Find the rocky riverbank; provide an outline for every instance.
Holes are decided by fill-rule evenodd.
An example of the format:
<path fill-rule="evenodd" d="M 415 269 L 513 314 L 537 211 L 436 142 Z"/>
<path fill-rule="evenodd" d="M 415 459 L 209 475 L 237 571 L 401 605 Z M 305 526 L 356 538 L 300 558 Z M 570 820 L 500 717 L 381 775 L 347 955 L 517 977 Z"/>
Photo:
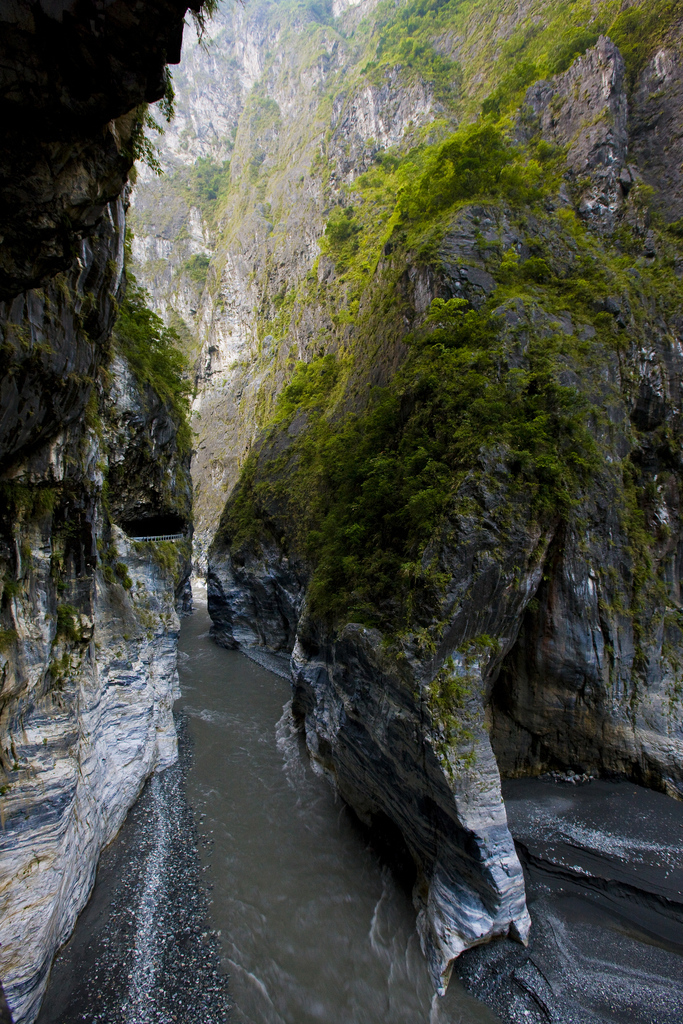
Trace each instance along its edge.
<path fill-rule="evenodd" d="M 92 896 L 80 918 L 76 933 L 54 960 L 48 989 L 37 1024 L 148 1024 L 168 1024 L 174 1020 L 186 1024 L 223 1024 L 228 1018 L 227 978 L 221 968 L 218 936 L 206 925 L 211 891 L 203 880 L 198 851 L 199 839 L 192 811 L 184 797 L 184 784 L 193 759 L 192 743 L 183 714 L 175 713 L 179 755 L 177 763 L 150 778 L 117 837 L 102 855 Z"/>
<path fill-rule="evenodd" d="M 623 1024 L 677 1024 L 683 1011 L 683 804 L 624 781 L 558 782 L 519 779 L 503 784 L 509 825 L 525 871 L 527 900 L 532 920 L 531 940 L 527 951 L 507 941 L 465 954 L 456 969 L 461 981 L 511 1024 L 595 1024 L 602 1021 Z"/>

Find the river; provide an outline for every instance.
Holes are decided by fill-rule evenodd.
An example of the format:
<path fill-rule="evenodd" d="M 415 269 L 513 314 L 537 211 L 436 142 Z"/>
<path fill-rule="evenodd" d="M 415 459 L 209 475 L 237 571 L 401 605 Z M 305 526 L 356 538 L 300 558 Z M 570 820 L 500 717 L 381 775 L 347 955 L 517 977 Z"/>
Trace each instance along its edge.
<path fill-rule="evenodd" d="M 381 865 L 349 810 L 335 795 L 330 783 L 313 772 L 290 714 L 289 683 L 236 652 L 220 649 L 207 638 L 209 619 L 201 607 L 184 625 L 181 662 L 182 700 L 194 740 L 195 764 L 187 780 L 187 797 L 201 823 L 201 832 L 213 840 L 210 859 L 204 863 L 213 880 L 211 919 L 221 933 L 224 966 L 229 973 L 234 1022 L 261 1024 L 349 1024 L 415 1024 L 419 1021 L 490 1022 L 496 1018 L 455 984 L 444 1001 L 435 999 L 415 930 L 415 915 L 409 896 L 398 888 L 389 869 Z"/>
<path fill-rule="evenodd" d="M 222 977 L 228 975 L 229 1019 L 238 1024 L 494 1024 L 499 1019 L 453 980 L 445 999 L 434 996 L 415 930 L 415 913 L 409 897 L 372 848 L 365 832 L 325 779 L 314 773 L 290 715 L 288 682 L 237 653 L 217 647 L 208 637 L 210 622 L 204 606 L 198 605 L 194 615 L 183 621 L 180 640 L 181 714 L 190 732 L 181 766 L 151 779 L 117 839 L 102 857 L 96 888 L 71 940 L 55 963 L 39 1024 L 70 1024 L 81 1021 L 133 1024 L 209 1024 L 226 1019 Z M 209 899 L 195 884 L 199 872 Z"/>
<path fill-rule="evenodd" d="M 56 960 L 38 1024 L 317 1024 L 494 1024 L 500 1018 L 468 992 L 481 993 L 505 1020 L 519 1024 L 679 1024 L 683 1017 L 683 803 L 624 781 L 596 780 L 580 787 L 541 779 L 509 780 L 504 786 L 510 826 L 524 862 L 533 928 L 529 950 L 505 940 L 472 951 L 459 960 L 455 976 L 444 999 L 434 996 L 415 930 L 415 915 L 408 891 L 374 851 L 370 838 L 327 781 L 313 770 L 290 715 L 289 681 L 210 641 L 207 610 L 202 605 L 182 624 L 179 659 L 182 696 L 177 706 L 180 756 L 178 764 L 150 779 L 113 844 L 102 854 L 95 889 L 73 935 Z"/>

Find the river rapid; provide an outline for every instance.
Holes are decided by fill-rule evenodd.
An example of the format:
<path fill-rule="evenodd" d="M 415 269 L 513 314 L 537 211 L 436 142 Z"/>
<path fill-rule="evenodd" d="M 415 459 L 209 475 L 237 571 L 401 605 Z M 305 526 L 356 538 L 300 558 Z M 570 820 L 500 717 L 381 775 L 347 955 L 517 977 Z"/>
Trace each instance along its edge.
<path fill-rule="evenodd" d="M 367 834 L 327 781 L 312 768 L 291 717 L 289 682 L 234 651 L 223 650 L 210 640 L 207 608 L 198 602 L 195 613 L 182 623 L 179 666 L 182 696 L 177 705 L 182 747 L 179 766 L 151 779 L 115 841 L 102 856 L 95 891 L 70 941 L 56 960 L 38 1024 L 73 1024 L 84 1021 L 118 1024 L 213 1024 L 228 1019 L 239 1024 L 494 1024 L 499 1019 L 454 979 L 444 999 L 434 996 L 415 930 L 415 915 L 409 893 L 375 851 Z"/>

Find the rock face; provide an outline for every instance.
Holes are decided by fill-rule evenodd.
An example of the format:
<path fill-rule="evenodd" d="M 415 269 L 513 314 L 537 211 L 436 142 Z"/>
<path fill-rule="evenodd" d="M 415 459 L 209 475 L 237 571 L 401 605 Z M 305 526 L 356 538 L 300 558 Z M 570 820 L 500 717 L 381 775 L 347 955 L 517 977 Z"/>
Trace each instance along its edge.
<path fill-rule="evenodd" d="M 468 741 L 444 745 L 445 730 L 430 704 L 429 685 L 422 681 L 420 666 L 401 672 L 383 655 L 381 634 L 350 623 L 332 645 L 301 629 L 292 656 L 295 714 L 303 719 L 309 754 L 327 771 L 341 794 L 369 825 L 387 818 L 399 830 L 419 870 L 414 890 L 419 936 L 437 991 L 445 993 L 453 961 L 464 949 L 506 934 L 527 942 L 530 922 L 525 903 L 523 875 L 508 829 L 500 791 L 500 777 L 483 721 L 481 696 L 474 684 L 463 705 L 461 720 Z M 480 668 L 477 658 L 455 668 L 477 678 Z"/>
<path fill-rule="evenodd" d="M 444 33 L 434 41 L 439 54 L 462 60 L 449 100 L 436 76 L 412 74 L 410 85 L 393 67 L 373 80 L 372 61 L 360 71 L 327 24 L 318 62 L 296 86 L 283 74 L 291 50 L 282 17 L 277 68 L 266 61 L 261 79 L 245 101 L 202 303 L 201 414 L 211 415 L 197 465 L 201 488 L 212 482 L 214 525 L 219 488 L 232 488 L 237 467 L 221 454 L 221 445 L 239 436 L 246 459 L 208 555 L 209 607 L 215 640 L 261 657 L 290 655 L 295 707 L 312 756 L 365 821 L 390 821 L 401 835 L 417 866 L 415 891 L 419 930 L 437 990 L 443 991 L 455 957 L 505 933 L 525 942 L 529 928 L 524 879 L 507 824 L 499 775 L 538 774 L 548 768 L 620 773 L 674 796 L 683 796 L 679 663 L 681 267 L 676 231 L 655 223 L 650 207 L 659 207 L 665 223 L 678 217 L 677 142 L 657 163 L 651 155 L 672 114 L 654 87 L 661 82 L 671 103 L 680 94 L 675 39 L 681 27 L 633 75 L 617 45 L 605 34 L 563 71 L 529 86 L 524 78 L 513 115 L 518 145 L 529 147 L 526 170 L 557 159 L 558 177 L 540 199 L 524 198 L 521 191 L 462 200 L 419 235 L 416 213 L 382 205 L 383 182 L 374 166 L 392 167 L 430 128 L 437 115 L 451 118 L 445 136 L 472 107 L 457 106 L 460 84 L 481 97 L 481 71 L 467 66 L 477 44 Z M 346 418 L 362 417 L 372 404 L 366 381 L 384 388 L 410 356 L 433 299 L 465 299 L 467 310 L 488 313 L 498 375 L 512 382 L 533 376 L 535 352 L 554 351 L 551 376 L 582 408 L 595 462 L 565 507 L 536 513 L 523 466 L 502 439 L 482 444 L 457 479 L 440 522 L 423 546 L 395 571 L 418 579 L 439 579 L 410 592 L 412 619 L 394 632 L 343 615 L 317 613 L 319 554 L 329 531 L 342 528 L 320 511 L 335 486 L 334 466 L 315 478 L 320 449 L 339 441 Z M 273 400 L 292 371 L 282 353 L 309 363 L 322 354 L 356 362 L 327 404 L 322 392 L 306 404 L 295 387 L 278 405 Z M 342 238 L 362 237 L 363 202 L 389 225 L 373 256 L 333 248 L 320 222 L 341 225 Z M 320 131 L 302 139 L 288 119 L 317 74 L 330 92 Z M 249 105 L 265 95 L 270 105 L 248 179 L 244 152 L 238 148 Z M 368 559 L 348 526 L 340 562 Z M 225 338 L 238 336 L 240 365 L 230 369 Z M 406 382 L 399 396 L 405 421 L 417 401 Z M 308 223 L 295 220 L 293 194 L 307 203 Z M 253 409 L 264 429 L 247 431 Z M 379 145 L 395 146 L 386 165 Z M 411 109 L 422 128 L 412 136 Z M 228 298 L 228 282 L 243 281 Z"/>
<path fill-rule="evenodd" d="M 139 105 L 162 98 L 167 82 L 165 65 L 179 61 L 184 15 L 189 6 L 198 11 L 201 3 L 178 0 L 156 0 L 141 7 L 132 0 L 115 0 L 93 14 L 81 0 L 57 0 L 52 4 L 33 0 L 15 0 L 1 15 L 0 67 L 3 156 L 0 168 L 0 214 L 3 230 L 0 294 L 5 299 L 71 265 L 74 244 L 92 233 L 108 204 L 121 193 L 135 154 L 135 142 L 140 126 Z"/>
<path fill-rule="evenodd" d="M 613 229 L 624 198 L 623 183 L 632 181 L 626 163 L 628 140 L 628 104 L 625 83 L 624 61 L 617 47 L 607 38 L 601 37 L 596 46 L 576 61 L 567 72 L 551 81 L 539 82 L 528 90 L 526 98 L 527 107 L 537 119 L 544 137 L 567 148 L 567 164 L 571 177 L 580 183 L 581 193 L 578 204 L 579 211 L 602 229 Z M 584 184 L 586 177 L 591 181 L 588 187 Z"/>
<path fill-rule="evenodd" d="M 655 190 L 655 203 L 667 221 L 676 221 L 683 215 L 683 142 L 677 128 L 675 119 L 683 101 L 683 63 L 679 51 L 670 46 L 662 46 L 639 79 L 631 98 L 630 115 L 630 157 L 636 161 L 644 182 Z"/>
<path fill-rule="evenodd" d="M 173 497 L 177 513 L 188 520 L 190 507 L 189 456 L 179 456 L 176 444 L 177 425 L 158 398 L 150 404 L 120 356 L 110 369 L 106 395 L 102 383 L 93 382 L 88 417 L 62 427 L 58 435 L 6 469 L 3 479 L 2 563 L 2 711 L 0 717 L 3 774 L 0 873 L 2 880 L 2 949 L 0 971 L 15 1021 L 31 1021 L 36 1015 L 54 951 L 69 934 L 93 884 L 99 851 L 114 836 L 148 773 L 174 761 L 176 745 L 171 709 L 177 687 L 176 642 L 179 625 L 174 604 L 189 573 L 189 546 L 173 552 L 172 559 L 154 545 L 133 543 L 111 517 L 128 507 L 136 481 L 141 504 L 158 507 L 151 483 L 163 469 L 168 475 L 165 497 Z M 107 264 L 120 248 L 116 231 L 111 233 L 111 247 L 102 243 L 93 250 L 92 261 Z M 116 488 L 118 466 L 135 466 L 138 475 L 126 477 L 126 490 Z M 22 300 L 33 313 L 45 302 L 43 293 Z M 72 286 L 93 267 L 75 268 Z M 53 322 L 45 327 L 47 340 L 56 339 Z M 107 475 L 111 490 L 102 491 Z"/>
<path fill-rule="evenodd" d="M 678 703 L 677 651 L 681 642 L 677 609 L 679 524 L 678 493 L 661 484 L 653 514 L 670 524 L 672 533 L 657 544 L 654 567 L 670 596 L 665 604 L 650 594 L 639 608 L 630 590 L 639 567 L 622 524 L 626 510 L 607 480 L 584 510 L 585 517 L 556 539 L 549 553 L 550 572 L 536 594 L 534 607 L 526 613 L 517 646 L 506 661 L 493 693 L 493 742 L 502 772 L 512 776 L 558 765 L 621 773 L 680 798 L 683 794 L 683 740 Z M 651 455 L 646 466 L 653 481 L 663 473 L 657 460 Z"/>
<path fill-rule="evenodd" d="M 93 884 L 99 851 L 115 834 L 149 773 L 174 761 L 177 751 L 171 707 L 176 691 L 177 601 L 183 598 L 190 567 L 190 543 L 158 545 L 133 542 L 126 531 L 131 521 L 173 514 L 189 534 L 191 516 L 190 453 L 178 443 L 178 416 L 112 347 L 112 327 L 125 290 L 124 259 L 125 208 L 121 194 L 135 154 L 144 103 L 164 94 L 167 59 L 178 59 L 185 3 L 109 3 L 96 13 L 79 1 L 48 4 L 19 0 L 1 14 L 3 155 L 0 168 L 2 231 L 0 330 L 3 369 L 0 429 L 0 977 L 15 1024 L 30 1024 L 36 1017 L 55 949 L 67 938 Z"/>
<path fill-rule="evenodd" d="M 514 776 L 562 765 L 623 774 L 680 799 L 683 795 L 683 734 L 681 730 L 678 676 L 681 520 L 677 478 L 680 473 L 679 432 L 681 401 L 680 309 L 670 307 L 667 315 L 657 294 L 646 290 L 636 267 L 628 271 L 637 283 L 633 306 L 625 294 L 601 300 L 630 345 L 629 365 L 606 364 L 604 370 L 622 401 L 608 400 L 615 465 L 626 456 L 635 469 L 630 488 L 647 487 L 650 498 L 634 509 L 635 489 L 623 494 L 623 480 L 608 474 L 596 482 L 577 519 L 566 524 L 550 545 L 546 572 L 531 607 L 526 611 L 518 643 L 504 663 L 492 694 L 492 740 L 503 774 Z M 605 232 L 624 222 L 634 225 L 641 242 L 645 266 L 657 259 L 648 214 L 633 200 L 646 179 L 657 184 L 656 203 L 668 221 L 679 213 L 680 189 L 668 148 L 654 169 L 644 154 L 653 152 L 662 127 L 660 116 L 644 121 L 653 81 L 666 82 L 673 101 L 678 94 L 678 67 L 668 50 L 660 50 L 637 82 L 629 113 L 622 56 L 609 40 L 603 39 L 554 83 L 542 82 L 530 88 L 526 98 L 548 137 L 568 146 L 569 181 L 580 182 L 576 198 L 579 212 L 597 231 Z M 644 547 L 637 542 L 634 511 L 651 536 Z M 665 434 L 675 440 L 670 448 L 659 440 Z"/>
<path fill-rule="evenodd" d="M 96 234 L 80 243 L 78 259 L 72 274 L 59 274 L 42 289 L 23 292 L 0 307 L 5 372 L 0 386 L 2 399 L 0 465 L 6 468 L 56 435 L 55 425 L 66 428 L 82 418 L 91 396 L 96 374 L 103 361 L 115 314 L 114 303 L 122 291 L 123 247 L 125 223 L 123 204 L 119 201 L 109 205 Z"/>
<path fill-rule="evenodd" d="M 395 69 L 387 82 L 356 90 L 353 40 L 344 36 L 375 4 L 369 0 L 346 10 L 342 26 L 313 8 L 306 11 L 272 3 L 224 6 L 209 27 L 211 46 L 188 49 L 176 78 L 178 115 L 160 145 L 167 177 L 159 182 L 143 177 L 134 192 L 131 216 L 135 272 L 164 316 L 183 330 L 197 359 L 198 390 L 194 405 L 195 559 L 199 572 L 206 573 L 206 555 L 226 499 L 237 482 L 246 457 L 291 369 L 291 358 L 310 358 L 320 346 L 320 338 L 334 329 L 328 308 L 302 309 L 302 319 L 290 325 L 294 293 L 310 271 L 324 284 L 334 285 L 334 270 L 319 254 L 327 213 L 379 152 L 428 127 L 440 111 L 429 82 L 411 81 Z M 327 87 L 337 92 L 331 112 L 323 100 Z M 197 156 L 208 163 L 198 176 L 193 165 Z M 329 167 L 332 176 L 323 188 L 322 167 Z"/>

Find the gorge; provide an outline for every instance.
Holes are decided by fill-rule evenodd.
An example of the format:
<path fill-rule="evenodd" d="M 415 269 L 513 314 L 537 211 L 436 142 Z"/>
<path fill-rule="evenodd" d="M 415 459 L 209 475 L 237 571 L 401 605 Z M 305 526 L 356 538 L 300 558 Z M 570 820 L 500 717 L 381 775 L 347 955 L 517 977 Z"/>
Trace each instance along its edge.
<path fill-rule="evenodd" d="M 555 891 L 590 877 L 635 942 L 664 950 L 651 976 L 670 979 L 670 1002 L 660 999 L 662 1022 L 680 1017 L 683 933 L 676 847 L 683 782 L 680 482 L 683 234 L 683 18 L 675 2 L 455 0 L 249 1 L 198 14 L 200 40 L 188 28 L 178 70 L 185 3 L 17 2 L 3 15 L 2 303 L 2 516 L 0 976 L 16 1024 L 35 1021 L 53 957 L 89 896 L 100 851 L 113 838 L 148 776 L 175 762 L 178 616 L 189 611 L 190 564 L 207 583 L 212 639 L 292 681 L 292 717 L 312 762 L 371 835 L 388 835 L 410 864 L 417 931 L 434 992 L 444 995 L 453 971 L 504 1020 L 646 1020 L 654 989 L 573 1010 L 558 980 L 572 959 L 549 963 Z M 651 790 L 641 818 L 668 822 L 651 870 L 672 876 L 665 887 L 601 867 L 599 796 L 620 785 L 633 801 Z M 566 857 L 564 817 L 592 813 Z M 619 848 L 657 843 L 644 826 Z M 633 920 L 618 902 L 628 890 L 643 912 Z M 532 779 L 566 802 L 549 810 Z"/>

